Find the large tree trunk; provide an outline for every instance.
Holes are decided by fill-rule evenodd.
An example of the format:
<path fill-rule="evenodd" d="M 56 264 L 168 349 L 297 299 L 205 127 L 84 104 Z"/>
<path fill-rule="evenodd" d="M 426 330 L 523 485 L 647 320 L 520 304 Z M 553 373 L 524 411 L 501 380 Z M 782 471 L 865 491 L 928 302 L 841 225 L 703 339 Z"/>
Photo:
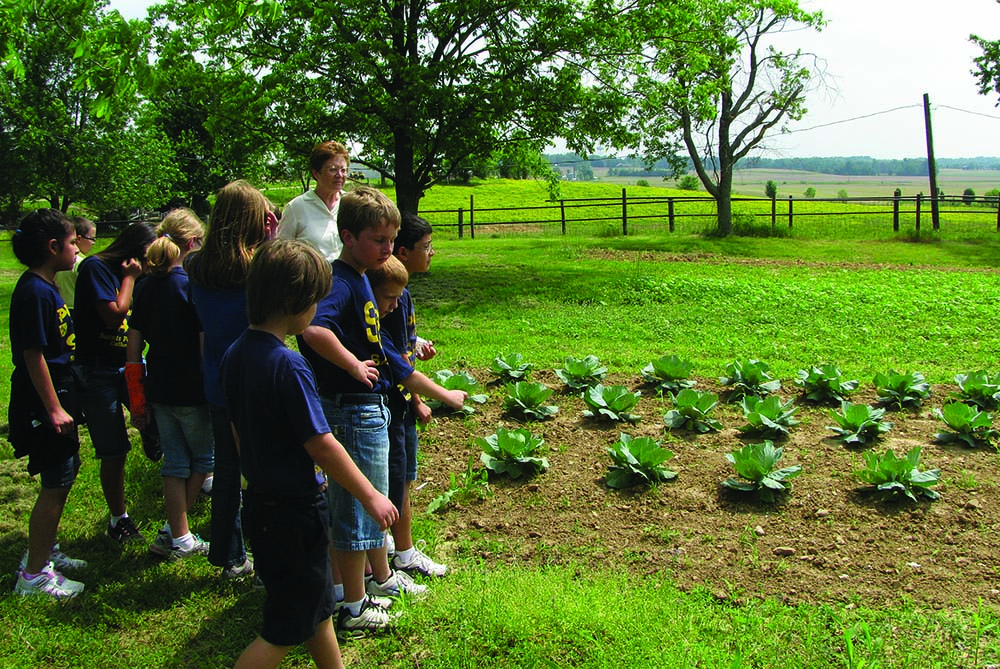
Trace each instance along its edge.
<path fill-rule="evenodd" d="M 419 202 L 422 196 L 423 192 L 414 172 L 414 152 L 412 142 L 405 130 L 396 130 L 395 135 L 395 143 L 394 159 L 396 195 L 396 204 L 401 212 L 419 213 Z"/>

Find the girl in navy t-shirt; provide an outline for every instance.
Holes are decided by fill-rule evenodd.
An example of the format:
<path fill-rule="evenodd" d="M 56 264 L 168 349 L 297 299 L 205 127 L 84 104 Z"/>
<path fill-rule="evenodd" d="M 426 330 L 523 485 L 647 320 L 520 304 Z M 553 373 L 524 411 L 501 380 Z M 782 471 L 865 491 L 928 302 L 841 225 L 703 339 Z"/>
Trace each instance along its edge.
<path fill-rule="evenodd" d="M 14 369 L 12 376 L 9 412 L 9 437 L 17 457 L 28 456 L 28 474 L 40 474 L 41 487 L 29 521 L 29 547 L 18 574 L 14 592 L 23 595 L 47 595 L 58 599 L 74 597 L 85 588 L 82 583 L 66 578 L 57 570 L 86 567 L 85 561 L 70 558 L 60 551 L 56 540 L 59 523 L 70 491 L 80 467 L 76 393 L 71 368 L 75 335 L 69 312 L 55 284 L 55 273 L 72 268 L 76 254 L 75 231 L 67 218 L 56 209 L 41 209 L 28 214 L 13 235 L 12 247 L 16 256 L 28 269 L 20 277 L 11 297 L 9 330 Z"/>

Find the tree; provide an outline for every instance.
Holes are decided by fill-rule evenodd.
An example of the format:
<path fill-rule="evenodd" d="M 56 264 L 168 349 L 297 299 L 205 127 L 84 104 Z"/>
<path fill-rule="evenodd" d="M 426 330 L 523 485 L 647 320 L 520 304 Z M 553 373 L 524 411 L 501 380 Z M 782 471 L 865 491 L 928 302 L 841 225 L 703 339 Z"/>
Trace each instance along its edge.
<path fill-rule="evenodd" d="M 967 205 L 972 205 L 975 201 L 976 196 L 974 191 L 971 187 L 965 189 L 962 196 L 963 202 Z"/>
<path fill-rule="evenodd" d="M 13 169 L 0 187 L 10 210 L 18 208 L 23 199 L 44 197 L 52 207 L 66 212 L 72 203 L 85 202 L 98 211 L 137 206 L 149 206 L 170 193 L 172 152 L 155 131 L 130 124 L 139 107 L 135 99 L 127 96 L 107 97 L 98 105 L 98 92 L 86 84 L 92 63 L 77 55 L 83 48 L 74 36 L 104 31 L 109 20 L 94 3 L 65 1 L 40 5 L 46 13 L 26 13 L 18 27 L 17 65 L 4 70 L 0 87 L 0 112 L 3 123 L 0 140 L 5 150 L 4 170 Z M 106 112 L 102 117 L 97 114 L 100 107 Z"/>
<path fill-rule="evenodd" d="M 768 180 L 765 184 L 765 194 L 768 198 L 773 199 L 777 198 L 778 188 L 778 184 L 773 180 Z"/>
<path fill-rule="evenodd" d="M 266 106 L 259 132 L 275 137 L 289 152 L 305 154 L 316 140 L 341 139 L 351 146 L 355 161 L 394 179 L 399 208 L 416 212 L 425 189 L 461 170 L 467 157 L 492 155 L 516 140 L 540 153 L 549 138 L 558 134 L 572 117 L 599 113 L 584 103 L 581 68 L 568 54 L 588 34 L 579 27 L 581 11 L 574 0 L 457 0 L 445 3 L 427 3 L 417 0 L 314 2 L 246 2 L 242 0 L 170 0 L 161 10 L 156 34 L 165 51 L 198 53 L 197 60 L 216 76 L 239 71 L 247 75 L 237 90 L 216 88 L 217 94 L 229 97 L 231 111 Z"/>
<path fill-rule="evenodd" d="M 998 95 L 997 105 L 1000 106 L 1000 40 L 990 40 L 974 35 L 970 35 L 970 40 L 980 47 L 982 54 L 974 59 L 975 67 L 973 73 L 978 80 L 979 92 L 983 95 Z"/>
<path fill-rule="evenodd" d="M 810 186 L 805 190 L 804 194 L 805 198 L 810 199 L 815 198 L 816 194 L 816 189 Z"/>
<path fill-rule="evenodd" d="M 807 55 L 799 51 L 784 52 L 775 46 L 775 34 L 803 27 L 819 29 L 823 24 L 822 13 L 802 10 L 796 0 L 679 0 L 669 3 L 641 0 L 608 13 L 626 39 L 640 44 L 621 60 L 630 66 L 626 73 L 616 75 L 613 62 L 602 71 L 605 83 L 619 79 L 628 83 L 628 96 L 635 100 L 634 112 L 626 118 L 648 163 L 663 158 L 672 159 L 676 171 L 682 163 L 677 153 L 683 148 L 691 159 L 695 173 L 717 204 L 719 234 L 732 233 L 731 197 L 733 168 L 785 121 L 800 119 L 805 113 L 805 93 L 815 78 L 815 67 L 807 65 Z M 620 47 L 623 53 L 629 49 L 627 42 Z"/>
<path fill-rule="evenodd" d="M 697 191 L 699 188 L 700 182 L 696 175 L 688 174 L 684 174 L 677 182 L 677 188 L 681 190 L 690 191 Z"/>

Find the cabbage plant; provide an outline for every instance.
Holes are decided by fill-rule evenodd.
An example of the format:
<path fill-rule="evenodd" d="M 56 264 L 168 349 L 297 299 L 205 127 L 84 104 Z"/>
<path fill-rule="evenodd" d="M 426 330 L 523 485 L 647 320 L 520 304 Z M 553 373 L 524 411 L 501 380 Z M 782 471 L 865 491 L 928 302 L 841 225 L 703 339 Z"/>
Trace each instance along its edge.
<path fill-rule="evenodd" d="M 583 412 L 584 417 L 597 418 L 604 417 L 615 421 L 638 422 L 642 417 L 638 414 L 631 413 L 639 401 L 641 393 L 631 391 L 626 387 L 621 385 L 605 386 L 601 384 L 597 384 L 586 390 L 583 394 L 583 400 L 590 409 Z"/>
<path fill-rule="evenodd" d="M 755 444 L 748 444 L 739 450 L 726 454 L 726 458 L 735 468 L 737 476 L 723 481 L 722 485 L 728 488 L 745 492 L 757 492 L 763 501 L 774 502 L 776 495 L 787 491 L 789 485 L 785 482 L 799 475 L 803 468 L 798 465 L 777 469 L 777 464 L 783 454 L 783 449 L 774 445 L 770 440 Z"/>
<path fill-rule="evenodd" d="M 833 401 L 840 402 L 846 400 L 849 395 L 857 390 L 859 384 L 859 380 L 845 380 L 843 374 L 839 368 L 833 365 L 821 365 L 817 367 L 812 367 L 808 370 L 799 370 L 794 382 L 803 389 L 806 400 L 819 403 Z"/>
<path fill-rule="evenodd" d="M 729 387 L 727 400 L 733 401 L 738 400 L 747 395 L 754 395 L 762 397 L 777 391 L 781 386 L 781 381 L 771 375 L 767 364 L 759 360 L 751 359 L 746 361 L 736 361 L 726 366 L 726 376 L 720 377 L 720 384 Z"/>
<path fill-rule="evenodd" d="M 940 409 L 934 409 L 932 413 L 944 422 L 951 431 L 939 432 L 935 436 L 938 441 L 946 443 L 953 442 L 961 442 L 973 448 L 979 445 L 990 444 L 996 441 L 998 437 L 998 431 L 992 427 L 992 416 L 976 407 L 959 402 L 951 402 L 946 404 Z"/>
<path fill-rule="evenodd" d="M 568 357 L 564 360 L 563 367 L 555 369 L 555 373 L 567 387 L 575 391 L 581 391 L 601 382 L 607 374 L 607 367 L 602 365 L 597 357 L 593 355 L 588 355 L 583 358 Z"/>
<path fill-rule="evenodd" d="M 469 395 L 462 409 L 452 411 L 468 415 L 475 412 L 474 404 L 484 404 L 487 400 L 487 395 L 480 392 L 479 384 L 473 376 L 466 371 L 455 373 L 448 369 L 441 369 L 432 373 L 431 378 L 439 385 L 449 390 L 463 390 Z M 445 409 L 452 410 L 449 406 L 440 401 L 429 398 L 422 399 L 432 410 Z"/>
<path fill-rule="evenodd" d="M 690 388 L 696 385 L 696 381 L 688 378 L 694 365 L 690 362 L 682 359 L 675 355 L 659 357 L 646 365 L 641 371 L 643 378 L 648 382 L 656 385 L 658 392 L 676 392 L 686 388 Z"/>
<path fill-rule="evenodd" d="M 549 469 L 549 464 L 546 458 L 538 454 L 545 441 L 525 428 L 510 430 L 501 427 L 492 435 L 483 438 L 479 438 L 475 441 L 483 450 L 480 459 L 489 470 L 499 474 L 506 474 L 516 479 L 524 475 L 531 476 Z"/>
<path fill-rule="evenodd" d="M 891 429 L 893 423 L 883 420 L 885 408 L 874 408 L 866 404 L 858 403 L 841 402 L 841 412 L 830 410 L 829 415 L 838 425 L 826 426 L 837 435 L 834 439 L 845 444 L 865 444 Z"/>
<path fill-rule="evenodd" d="M 491 371 L 498 377 L 501 382 L 514 382 L 527 379 L 533 367 L 533 365 L 524 361 L 523 355 L 519 353 L 508 353 L 496 357 L 491 366 Z"/>
<path fill-rule="evenodd" d="M 504 404 L 507 411 L 513 413 L 519 413 L 529 420 L 542 420 L 554 416 L 558 411 L 558 406 L 544 404 L 554 391 L 541 382 L 518 381 L 505 387 L 506 394 Z"/>
<path fill-rule="evenodd" d="M 675 455 L 670 451 L 662 447 L 660 442 L 648 437 L 632 438 L 629 434 L 621 433 L 618 442 L 607 449 L 613 463 L 606 478 L 606 482 L 609 487 L 617 489 L 627 488 L 639 484 L 651 484 L 671 480 L 677 477 L 677 473 L 666 468 L 663 463 Z"/>
<path fill-rule="evenodd" d="M 929 488 L 940 480 L 940 469 L 920 471 L 919 466 L 922 450 L 921 446 L 915 446 L 903 458 L 899 458 L 890 449 L 880 455 L 871 451 L 863 453 L 864 466 L 856 470 L 856 474 L 860 480 L 872 486 L 886 498 L 904 495 L 914 501 L 918 501 L 918 495 L 934 501 L 940 497 L 940 493 Z"/>
<path fill-rule="evenodd" d="M 675 407 L 664 415 L 664 422 L 669 429 L 682 429 L 702 433 L 722 430 L 722 423 L 711 416 L 719 401 L 718 395 L 709 391 L 700 391 L 692 389 L 683 389 L 675 395 L 669 394 Z"/>

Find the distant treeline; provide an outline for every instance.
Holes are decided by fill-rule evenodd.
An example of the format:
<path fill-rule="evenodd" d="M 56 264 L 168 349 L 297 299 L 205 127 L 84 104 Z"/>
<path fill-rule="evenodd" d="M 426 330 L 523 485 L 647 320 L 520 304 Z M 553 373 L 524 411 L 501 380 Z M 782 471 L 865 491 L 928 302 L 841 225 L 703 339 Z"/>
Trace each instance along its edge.
<path fill-rule="evenodd" d="M 758 168 L 795 170 L 819 173 L 852 176 L 928 176 L 927 162 L 926 158 L 878 159 L 865 156 L 840 157 L 772 158 L 753 157 L 740 162 L 738 167 L 743 169 Z M 610 176 L 666 176 L 671 173 L 666 161 L 659 161 L 649 168 L 640 160 L 634 158 L 596 157 L 586 160 L 574 154 L 551 154 L 546 156 L 551 163 L 564 165 L 580 162 L 589 162 L 592 168 L 607 168 Z M 976 157 L 972 158 L 940 158 L 936 160 L 938 169 L 989 170 L 1000 170 L 1000 157 Z M 694 169 L 689 158 L 686 162 L 688 170 Z M 706 161 L 706 167 L 711 168 L 711 161 Z"/>

